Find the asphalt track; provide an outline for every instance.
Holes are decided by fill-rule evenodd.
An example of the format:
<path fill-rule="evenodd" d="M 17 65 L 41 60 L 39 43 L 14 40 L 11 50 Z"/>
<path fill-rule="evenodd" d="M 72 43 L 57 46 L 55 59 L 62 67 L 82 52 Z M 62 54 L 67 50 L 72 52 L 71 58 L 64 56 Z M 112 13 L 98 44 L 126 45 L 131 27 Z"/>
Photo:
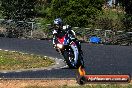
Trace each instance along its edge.
<path fill-rule="evenodd" d="M 132 75 L 132 46 L 127 46 L 109 45 L 91 45 L 87 43 L 82 43 L 82 49 L 84 53 L 85 69 L 87 74 L 128 74 Z M 54 57 L 60 59 L 62 59 L 62 57 L 53 49 L 51 41 L 43 40 L 29 40 L 9 38 L 0 38 L 0 49 L 8 50 L 12 50 L 19 51 L 26 53 L 31 53 L 36 54 L 49 56 Z M 12 72 L 4 73 L 0 71 L 0 78 L 75 78 L 76 76 L 76 70 L 74 69 L 68 69 L 67 67 L 65 68 L 54 69 L 48 70 L 28 71 L 18 72 Z"/>

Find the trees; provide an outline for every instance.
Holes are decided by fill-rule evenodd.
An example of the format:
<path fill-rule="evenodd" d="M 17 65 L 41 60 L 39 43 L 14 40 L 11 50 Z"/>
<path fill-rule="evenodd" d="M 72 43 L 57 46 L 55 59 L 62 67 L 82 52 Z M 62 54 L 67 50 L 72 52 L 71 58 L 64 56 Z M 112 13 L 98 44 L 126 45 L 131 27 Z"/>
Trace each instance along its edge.
<path fill-rule="evenodd" d="M 83 27 L 87 27 L 89 25 L 93 23 L 93 21 L 97 16 L 102 9 L 102 6 L 104 2 L 104 0 L 52 0 L 51 5 L 51 10 L 52 14 L 51 12 L 52 19 L 59 17 L 63 18 L 65 22 L 72 25 L 73 26 Z"/>
<path fill-rule="evenodd" d="M 120 2 L 121 4 L 122 2 L 122 6 L 125 7 L 125 11 L 126 13 L 125 17 L 123 21 L 124 21 L 124 24 L 126 28 L 126 31 L 132 31 L 132 0 L 119 0 Z"/>
<path fill-rule="evenodd" d="M 104 5 L 104 0 L 1 0 L 2 4 L 2 14 L 6 17 L 4 18 L 11 19 L 20 20 L 24 20 L 35 17 L 35 16 L 40 17 L 47 18 L 45 19 L 52 20 L 58 17 L 60 17 L 65 20 L 64 21 L 72 26 L 84 27 L 88 27 L 95 23 L 94 22 L 94 21 L 97 17 L 97 16 L 102 9 L 103 3 Z M 50 4 L 45 4 L 48 3 Z"/>
<path fill-rule="evenodd" d="M 119 0 L 125 8 L 125 10 L 126 14 L 131 15 L 132 15 L 132 0 Z"/>
<path fill-rule="evenodd" d="M 36 10 L 35 12 L 35 10 L 36 0 L 1 0 L 2 4 L 1 3 L 2 11 L 4 13 L 2 13 L 5 17 L 7 19 L 24 20 L 29 19 L 29 18 L 33 18 L 35 15 Z"/>

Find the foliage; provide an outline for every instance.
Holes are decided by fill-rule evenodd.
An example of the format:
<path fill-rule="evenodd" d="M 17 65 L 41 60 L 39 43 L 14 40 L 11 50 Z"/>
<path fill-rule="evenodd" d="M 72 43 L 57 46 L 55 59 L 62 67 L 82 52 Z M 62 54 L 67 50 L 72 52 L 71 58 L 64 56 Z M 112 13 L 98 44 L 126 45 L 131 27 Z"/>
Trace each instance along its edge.
<path fill-rule="evenodd" d="M 130 15 L 132 15 L 132 0 L 120 0 L 121 2 L 122 4 L 123 2 L 123 6 L 125 7 L 125 12 Z"/>
<path fill-rule="evenodd" d="M 125 9 L 126 14 L 123 21 L 124 22 L 125 30 L 128 31 L 132 31 L 132 0 L 117 0 L 120 2 L 118 3 L 122 3 L 121 4 Z"/>
<path fill-rule="evenodd" d="M 100 15 L 96 21 L 96 23 L 95 28 L 99 28 L 105 30 L 112 30 L 113 31 L 124 30 L 124 27 L 122 26 L 124 26 L 122 21 L 124 17 L 124 13 L 122 12 L 114 11 L 111 9 L 107 9 L 109 10 L 104 10 L 102 14 Z"/>
<path fill-rule="evenodd" d="M 3 14 L 2 12 L 2 14 L 6 17 L 4 18 L 10 19 L 21 20 L 25 20 L 31 18 L 33 18 L 35 15 L 35 11 L 36 13 L 35 8 L 36 0 L 1 0 L 2 4 L 1 5 Z"/>
<path fill-rule="evenodd" d="M 102 10 L 103 0 L 93 0 L 95 1 L 89 0 L 80 0 L 82 1 L 78 0 L 52 0 L 51 5 L 51 11 L 52 19 L 59 17 L 63 18 L 66 23 L 71 24 L 71 26 L 86 27 L 91 24 L 92 24 L 94 19 L 96 18 L 98 13 Z"/>
<path fill-rule="evenodd" d="M 33 18 L 37 18 L 37 22 L 40 22 L 43 26 L 42 27 L 43 32 L 46 32 L 46 35 L 49 31 L 47 27 L 46 29 L 46 24 L 47 24 L 51 23 L 54 19 L 59 17 L 63 19 L 64 21 L 64 23 L 66 23 L 74 27 L 79 27 L 81 28 L 75 31 L 82 33 L 81 34 L 81 36 L 89 35 L 93 29 L 98 28 L 105 30 L 115 30 L 113 31 L 121 30 L 132 31 L 132 0 L 116 0 L 116 6 L 118 2 L 119 3 L 124 7 L 126 14 L 125 16 L 124 13 L 116 11 L 113 11 L 112 8 L 109 8 L 106 12 L 103 8 L 102 10 L 102 6 L 107 2 L 110 0 L 9 0 L 0 0 L 0 4 L 1 8 L 0 9 L 0 14 L 1 12 L 3 14 L 4 18 L 10 19 L 21 20 L 30 20 Z M 85 29 L 86 27 L 91 29 Z"/>
<path fill-rule="evenodd" d="M 123 20 L 123 21 L 125 28 L 126 33 L 128 31 L 132 31 L 132 16 L 130 15 L 125 15 L 124 19 Z"/>
<path fill-rule="evenodd" d="M 47 13 L 46 12 L 47 7 L 48 9 L 49 3 L 46 2 L 46 0 L 38 0 L 36 6 L 35 4 L 35 8 L 37 12 L 37 14 L 36 12 L 37 17 L 45 17 Z"/>

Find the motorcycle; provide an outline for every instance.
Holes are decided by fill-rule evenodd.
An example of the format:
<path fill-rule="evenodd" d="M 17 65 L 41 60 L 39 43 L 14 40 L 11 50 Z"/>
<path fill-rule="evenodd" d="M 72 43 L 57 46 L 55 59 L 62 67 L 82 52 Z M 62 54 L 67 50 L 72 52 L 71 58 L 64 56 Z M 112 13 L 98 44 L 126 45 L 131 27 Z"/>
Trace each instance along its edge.
<path fill-rule="evenodd" d="M 58 43 L 56 44 L 56 48 L 59 53 L 63 56 L 65 61 L 69 67 L 70 68 L 79 68 L 80 66 L 84 66 L 83 56 L 82 51 L 79 50 L 79 46 L 80 42 L 74 41 L 70 38 L 70 35 L 68 30 L 65 35 L 61 37 L 57 38 Z M 75 51 L 74 51 L 72 46 L 73 46 L 78 49 L 77 58 L 78 59 L 74 60 L 75 55 Z"/>

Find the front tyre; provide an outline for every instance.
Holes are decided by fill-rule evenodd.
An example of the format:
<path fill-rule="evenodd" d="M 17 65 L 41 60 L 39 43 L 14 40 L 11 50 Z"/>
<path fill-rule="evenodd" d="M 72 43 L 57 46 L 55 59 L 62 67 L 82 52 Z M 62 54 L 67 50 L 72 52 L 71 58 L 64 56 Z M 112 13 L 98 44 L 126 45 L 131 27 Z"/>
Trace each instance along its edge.
<path fill-rule="evenodd" d="M 74 61 L 74 54 L 75 53 L 71 52 L 64 51 L 63 54 L 63 56 L 66 62 L 70 69 L 71 68 L 77 68 L 75 67 L 77 66 L 73 65 Z"/>
<path fill-rule="evenodd" d="M 84 67 L 84 63 L 83 58 L 81 54 L 78 55 L 78 59 L 76 64 L 73 63 L 75 63 L 74 58 L 74 52 L 72 51 L 73 52 L 69 51 L 71 52 L 64 51 L 63 54 L 63 56 L 66 62 L 70 69 L 71 68 L 79 68 L 80 66 Z"/>

